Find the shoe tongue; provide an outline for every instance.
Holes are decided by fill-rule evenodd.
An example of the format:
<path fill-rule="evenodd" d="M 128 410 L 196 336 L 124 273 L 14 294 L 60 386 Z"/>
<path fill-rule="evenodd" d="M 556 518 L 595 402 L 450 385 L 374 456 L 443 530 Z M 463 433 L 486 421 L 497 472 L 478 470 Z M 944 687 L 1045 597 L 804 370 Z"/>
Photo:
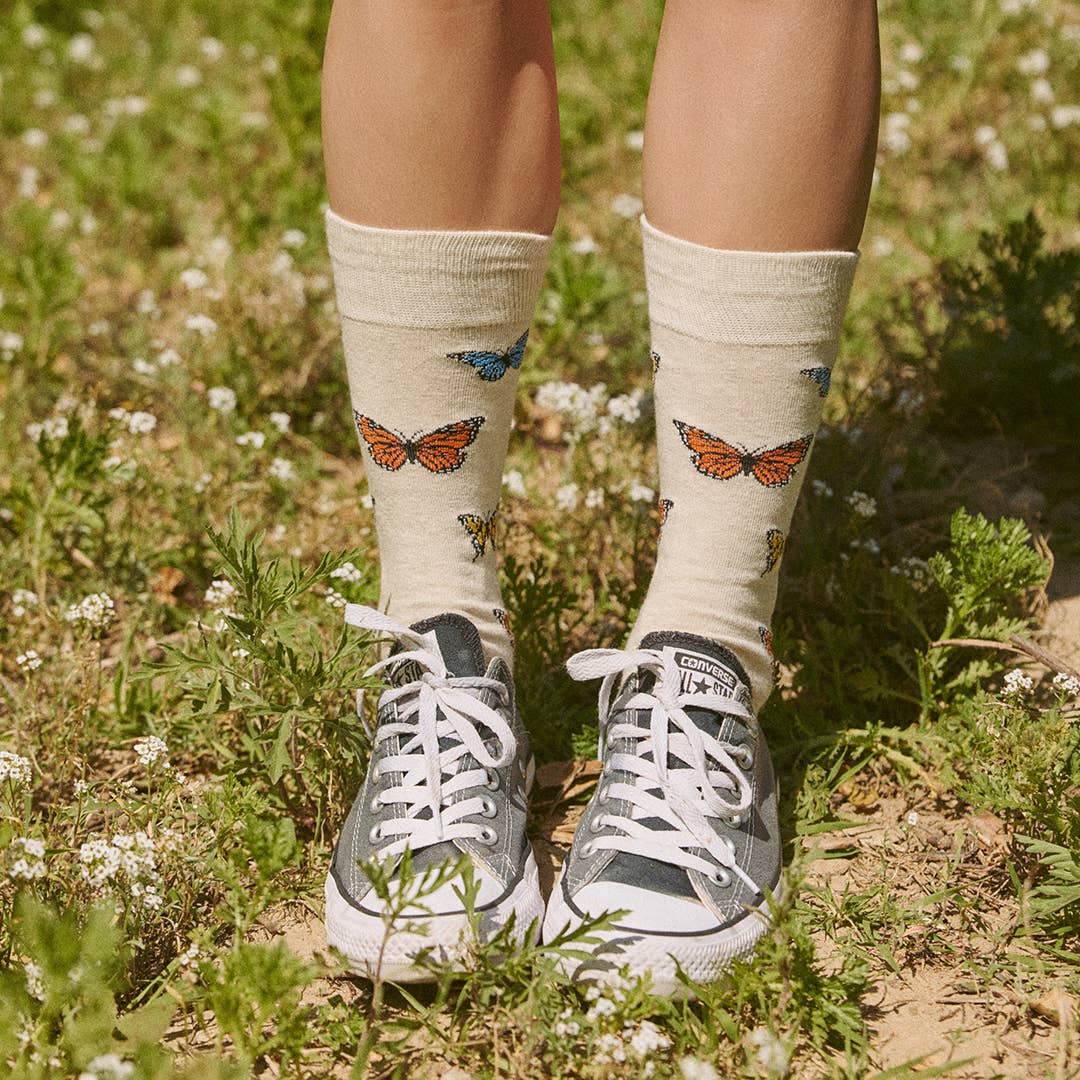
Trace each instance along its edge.
<path fill-rule="evenodd" d="M 749 680 L 740 662 L 728 649 L 716 642 L 697 635 L 671 631 L 660 631 L 647 634 L 640 643 L 640 648 L 657 650 L 673 659 L 680 673 L 680 692 L 710 694 L 750 704 Z M 685 869 L 644 856 L 619 851 L 597 878 L 601 880 L 644 886 L 658 893 L 698 899 Z M 690 705 L 685 712 L 697 727 L 718 736 L 728 724 L 739 723 L 730 717 L 718 717 L 716 712 Z M 661 819 L 649 817 L 641 822 L 661 832 L 672 827 Z M 668 766 L 678 767 L 673 758 Z"/>
<path fill-rule="evenodd" d="M 749 705 L 749 680 L 740 662 L 727 648 L 709 639 L 691 634 L 667 631 L 649 633 L 641 642 L 641 648 L 659 650 L 663 655 L 671 657 L 680 673 L 680 692 L 685 693 L 703 693 L 736 700 L 744 700 Z"/>
<path fill-rule="evenodd" d="M 451 677 L 463 677 L 484 676 L 487 666 L 479 634 L 473 623 L 465 616 L 455 613 L 445 613 L 413 623 L 410 628 L 420 634 L 434 634 L 435 642 Z M 388 669 L 388 681 L 393 685 L 400 685 L 420 677 L 420 668 L 412 663 L 406 663 Z M 396 646 L 390 655 L 403 650 Z"/>

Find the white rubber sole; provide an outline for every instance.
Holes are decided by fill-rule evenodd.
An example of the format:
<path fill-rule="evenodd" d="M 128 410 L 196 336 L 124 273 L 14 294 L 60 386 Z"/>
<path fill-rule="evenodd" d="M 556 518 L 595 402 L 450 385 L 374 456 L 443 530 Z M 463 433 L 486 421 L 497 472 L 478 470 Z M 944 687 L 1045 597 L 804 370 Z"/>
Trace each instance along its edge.
<path fill-rule="evenodd" d="M 772 927 L 768 906 L 752 911 L 733 925 L 710 933 L 688 934 L 683 937 L 651 935 L 616 929 L 593 932 L 599 943 L 591 947 L 593 954 L 590 960 L 562 959 L 559 966 L 574 981 L 604 981 L 617 975 L 621 968 L 627 967 L 631 977 L 651 976 L 651 992 L 659 996 L 682 999 L 696 996 L 676 977 L 678 966 L 695 982 L 708 983 L 720 978 L 734 960 L 746 958 L 753 953 L 757 943 Z M 563 898 L 560 873 L 553 888 L 543 925 L 542 940 L 547 944 L 568 927 L 577 928 L 584 921 L 568 907 Z M 774 904 L 781 900 L 783 885 L 782 879 L 774 894 Z"/>
<path fill-rule="evenodd" d="M 431 971 L 415 962 L 417 955 L 426 949 L 432 960 L 460 971 L 465 971 L 468 955 L 474 943 L 467 918 L 464 914 L 420 916 L 405 920 L 426 927 L 423 933 L 408 930 L 392 931 L 388 938 L 385 925 L 381 918 L 360 911 L 345 900 L 332 876 L 328 875 L 325 886 L 325 925 L 328 945 L 337 948 L 345 957 L 351 971 L 366 978 L 401 983 L 433 982 L 436 977 Z M 537 867 L 533 854 L 529 851 L 523 876 L 513 891 L 498 904 L 480 913 L 480 935 L 485 940 L 494 935 L 515 915 L 513 936 L 519 944 L 525 941 L 531 925 L 535 923 L 534 935 L 538 932 L 544 909 Z"/>

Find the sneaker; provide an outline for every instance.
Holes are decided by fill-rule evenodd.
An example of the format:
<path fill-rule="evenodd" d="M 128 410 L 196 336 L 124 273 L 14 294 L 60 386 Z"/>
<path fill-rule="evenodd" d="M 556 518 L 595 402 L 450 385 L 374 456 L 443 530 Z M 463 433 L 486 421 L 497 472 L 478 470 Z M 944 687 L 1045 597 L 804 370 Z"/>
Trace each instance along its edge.
<path fill-rule="evenodd" d="M 415 872 L 468 856 L 479 891 L 475 904 L 481 935 L 488 938 L 515 916 L 514 933 L 520 942 L 543 915 L 537 868 L 525 831 L 527 793 L 534 770 L 528 739 L 516 710 L 512 674 L 501 657 L 486 664 L 477 628 L 462 615 L 447 613 L 407 627 L 370 608 L 349 604 L 344 614 L 348 624 L 393 637 L 397 643 L 389 658 L 374 665 L 366 674 L 385 672 L 389 687 L 380 697 L 368 773 L 337 841 L 325 887 L 327 940 L 345 956 L 354 973 L 397 982 L 431 981 L 434 975 L 416 960 L 419 953 L 460 969 L 473 942 L 457 876 L 402 912 L 409 925 L 386 938 L 385 907 L 360 865 L 375 859 L 396 871 L 407 847 Z"/>
<path fill-rule="evenodd" d="M 776 785 L 770 757 L 752 711 L 749 680 L 732 652 L 708 639 L 680 632 L 649 633 L 635 650 L 589 650 L 572 657 L 566 668 L 576 680 L 603 678 L 599 700 L 601 777 L 581 820 L 548 905 L 543 931 L 545 942 L 590 918 L 621 911 L 610 929 L 596 932 L 591 959 L 568 962 L 574 979 L 605 981 L 627 965 L 632 976 L 650 975 L 654 994 L 686 997 L 686 986 L 676 978 L 679 967 L 697 983 L 716 980 L 733 959 L 749 955 L 768 928 L 766 894 L 780 895 L 781 857 Z"/>

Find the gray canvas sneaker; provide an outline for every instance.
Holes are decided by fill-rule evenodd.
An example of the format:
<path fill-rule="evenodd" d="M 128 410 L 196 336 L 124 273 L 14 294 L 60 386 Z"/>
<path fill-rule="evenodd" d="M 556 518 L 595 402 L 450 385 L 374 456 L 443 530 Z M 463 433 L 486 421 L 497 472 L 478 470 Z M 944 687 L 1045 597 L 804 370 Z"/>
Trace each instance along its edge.
<path fill-rule="evenodd" d="M 477 629 L 462 615 L 447 613 L 407 627 L 370 608 L 349 604 L 344 617 L 349 624 L 395 638 L 396 650 L 367 673 L 386 672 L 390 687 L 380 696 L 368 774 L 342 828 L 325 885 L 327 942 L 341 951 L 355 972 L 399 982 L 427 981 L 433 976 L 415 960 L 423 949 L 440 962 L 460 967 L 471 944 L 468 919 L 460 896 L 461 877 L 447 882 L 402 911 L 408 925 L 387 937 L 383 904 L 360 865 L 374 859 L 395 871 L 407 847 L 415 871 L 468 856 L 480 889 L 475 905 L 482 937 L 493 933 L 515 916 L 515 936 L 521 941 L 544 912 L 537 868 L 525 831 L 526 799 L 534 771 L 529 742 L 516 710 L 512 675 L 501 657 L 486 664 Z"/>
<path fill-rule="evenodd" d="M 543 931 L 547 943 L 563 930 L 606 913 L 625 911 L 600 937 L 591 959 L 570 964 L 574 978 L 602 980 L 627 964 L 632 975 L 650 974 L 654 993 L 681 996 L 686 988 L 676 979 L 677 964 L 696 982 L 714 981 L 734 958 L 747 956 L 768 928 L 767 890 L 778 897 L 782 876 L 776 785 L 770 757 L 752 711 L 748 677 L 733 653 L 709 639 L 678 632 L 649 633 L 635 650 L 591 650 L 575 655 L 566 666 L 574 679 L 604 678 L 600 693 L 601 756 L 603 767 L 597 789 L 587 806 L 548 905 Z"/>

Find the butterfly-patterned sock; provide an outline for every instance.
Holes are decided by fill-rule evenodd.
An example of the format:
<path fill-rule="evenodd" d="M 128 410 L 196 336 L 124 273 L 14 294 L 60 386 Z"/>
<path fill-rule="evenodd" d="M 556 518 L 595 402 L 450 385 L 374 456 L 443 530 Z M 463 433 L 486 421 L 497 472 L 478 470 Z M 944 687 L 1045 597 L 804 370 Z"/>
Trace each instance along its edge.
<path fill-rule="evenodd" d="M 652 341 L 662 527 L 654 575 L 629 641 L 633 647 L 650 631 L 686 631 L 709 637 L 731 648 L 741 660 L 751 680 L 756 707 L 765 701 L 775 681 L 770 624 L 776 597 L 778 567 L 820 419 L 858 255 L 851 251 L 757 252 L 713 249 L 665 234 L 640 215 Z"/>
<path fill-rule="evenodd" d="M 380 608 L 407 624 L 448 611 L 464 615 L 477 626 L 488 659 L 498 654 L 512 664 L 512 639 L 498 584 L 495 548 L 495 524 L 519 370 L 552 242 L 550 235 L 492 230 L 399 230 L 355 224 L 328 210 L 326 221 L 353 411 L 374 508 L 381 569 Z"/>

